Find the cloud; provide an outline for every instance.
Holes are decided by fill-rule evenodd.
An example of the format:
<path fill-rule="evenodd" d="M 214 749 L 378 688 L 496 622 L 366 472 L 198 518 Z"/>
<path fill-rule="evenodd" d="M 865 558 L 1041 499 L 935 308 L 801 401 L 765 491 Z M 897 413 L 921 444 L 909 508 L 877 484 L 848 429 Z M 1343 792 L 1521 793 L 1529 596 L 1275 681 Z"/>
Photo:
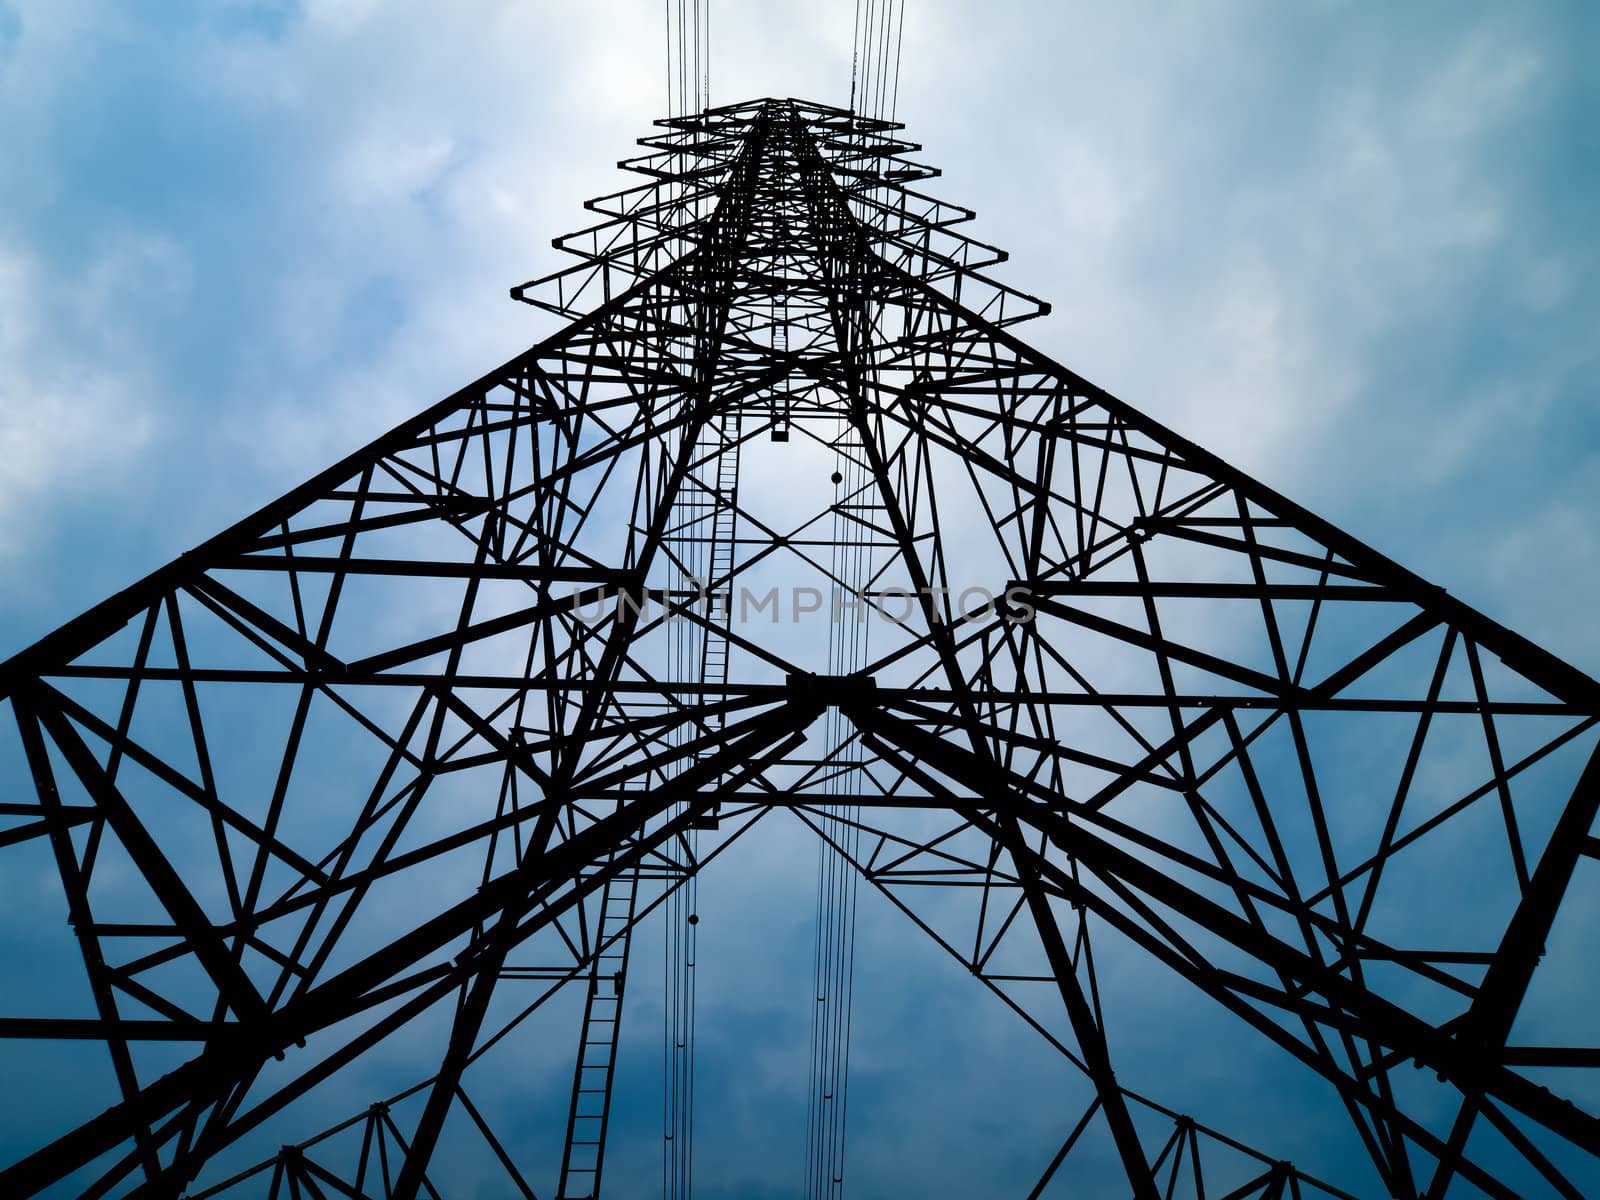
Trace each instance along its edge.
<path fill-rule="evenodd" d="M 138 348 L 127 345 L 116 326 L 116 308 L 136 296 L 155 303 L 173 299 L 187 287 L 187 267 L 177 249 L 159 240 L 134 239 L 117 242 L 90 265 L 83 279 L 66 284 L 25 251 L 0 245 L 0 563 L 31 550 L 33 521 L 66 494 L 79 501 L 107 489 L 121 471 L 139 459 L 160 418 Z"/>

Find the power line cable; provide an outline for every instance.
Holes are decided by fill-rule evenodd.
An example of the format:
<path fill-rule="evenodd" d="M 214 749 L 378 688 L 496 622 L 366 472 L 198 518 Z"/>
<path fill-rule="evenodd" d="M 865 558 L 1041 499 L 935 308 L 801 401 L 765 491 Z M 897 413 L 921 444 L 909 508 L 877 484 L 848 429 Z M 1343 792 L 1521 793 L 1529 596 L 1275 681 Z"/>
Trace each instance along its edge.
<path fill-rule="evenodd" d="M 894 0 L 885 0 L 880 17 L 880 49 L 878 57 L 879 78 L 877 90 L 875 115 L 880 121 L 884 114 L 885 85 L 888 68 L 888 52 L 889 36 L 894 5 Z"/>
<path fill-rule="evenodd" d="M 896 42 L 893 92 L 891 101 L 890 120 L 895 120 L 897 115 L 898 89 L 900 74 L 900 68 L 903 46 L 905 10 L 905 0 L 900 0 L 900 14 L 899 27 Z"/>
<path fill-rule="evenodd" d="M 863 115 L 869 114 L 871 105 L 871 84 L 873 71 L 872 62 L 872 31 L 877 0 L 867 0 L 866 14 L 862 27 L 863 61 L 862 95 L 860 110 Z"/>

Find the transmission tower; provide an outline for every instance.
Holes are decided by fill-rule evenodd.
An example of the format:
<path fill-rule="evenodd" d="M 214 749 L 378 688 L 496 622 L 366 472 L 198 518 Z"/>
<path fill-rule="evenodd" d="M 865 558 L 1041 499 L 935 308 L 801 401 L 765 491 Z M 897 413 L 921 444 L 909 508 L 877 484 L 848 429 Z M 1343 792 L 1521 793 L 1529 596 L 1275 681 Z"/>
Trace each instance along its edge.
<path fill-rule="evenodd" d="M 1132 955 L 1323 1083 L 1391 1196 L 1578 1197 L 1596 1185 L 1600 1064 L 1592 1005 L 1543 1003 L 1591 979 L 1598 858 L 1597 683 L 1017 340 L 1011 328 L 1046 308 L 985 274 L 1004 254 L 959 232 L 973 213 L 929 196 L 899 124 L 817 104 L 767 98 L 666 120 L 627 166 L 645 182 L 590 203 L 599 223 L 556 242 L 580 261 L 512 294 L 563 318 L 559 331 L 19 654 L 3 667 L 4 855 L 9 943 L 29 964 L 6 988 L 7 1051 L 64 1080 L 71 1111 L 0 1174 L 2 1195 L 448 1197 L 434 1150 L 454 1137 L 519 1197 L 599 1193 L 625 995 L 640 982 L 629 933 L 654 914 L 669 927 L 669 1070 L 692 1071 L 694 879 L 760 819 L 794 820 L 818 834 L 820 859 L 807 1194 L 843 1194 L 852 921 L 857 892 L 886 897 L 1076 1068 L 1034 1195 L 1067 1191 L 1090 1151 L 1117 1164 L 1116 1196 L 1265 1198 L 1349 1195 L 1160 1101 L 1162 1073 L 1129 1067 L 1107 955 Z M 490 1095 L 517 1063 L 510 1050 L 559 999 L 581 1030 L 561 1159 L 533 1162 Z M 667 1097 L 666 1135 L 692 1136 L 692 1090 Z M 691 1189 L 687 1148 L 666 1155 L 674 1195 Z M 348 1120 L 328 1126 L 327 1096 L 347 1101 Z"/>

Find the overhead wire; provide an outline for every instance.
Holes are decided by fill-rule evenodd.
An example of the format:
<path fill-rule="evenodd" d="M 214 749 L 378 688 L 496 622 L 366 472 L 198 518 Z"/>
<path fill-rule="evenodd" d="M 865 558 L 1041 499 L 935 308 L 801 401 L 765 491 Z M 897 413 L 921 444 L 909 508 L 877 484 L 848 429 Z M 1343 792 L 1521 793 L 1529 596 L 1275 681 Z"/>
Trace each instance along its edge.
<path fill-rule="evenodd" d="M 824 805 L 819 821 L 824 837 L 819 841 L 812 1008 L 811 1089 L 808 1105 L 806 1192 L 808 1200 L 835 1200 L 843 1194 L 859 880 L 856 868 L 860 849 L 859 807 L 846 803 Z M 839 467 L 833 518 L 833 594 L 829 630 L 829 672 L 839 678 L 860 671 L 868 650 L 867 592 L 874 574 L 869 522 L 853 513 L 866 505 L 872 488 L 853 425 L 841 419 L 835 438 Z M 842 799 L 856 790 L 861 753 L 859 742 L 843 715 L 832 709 L 826 719 L 833 758 L 823 792 Z"/>
<path fill-rule="evenodd" d="M 879 37 L 880 45 L 878 57 L 879 78 L 877 84 L 877 102 L 875 116 L 882 120 L 883 112 L 884 84 L 888 63 L 888 34 L 890 26 L 890 19 L 893 9 L 893 0 L 885 0 L 880 14 Z"/>
<path fill-rule="evenodd" d="M 816 912 L 811 1007 L 810 1095 L 807 1102 L 806 1200 L 841 1200 L 844 1190 L 859 883 L 860 840 L 859 807 L 848 803 L 857 786 L 862 750 L 847 720 L 835 709 L 827 717 L 831 764 L 823 785 L 824 794 L 838 799 L 818 809 L 819 850 L 816 867 Z M 852 510 L 870 507 L 874 484 L 852 423 L 841 420 L 834 442 L 839 461 L 833 518 L 833 606 L 829 631 L 829 672 L 841 678 L 859 671 L 866 660 L 870 629 L 863 606 L 876 578 L 870 520 Z M 853 11 L 850 112 L 872 121 L 895 120 L 904 43 L 905 0 L 856 0 Z M 891 153 L 864 123 L 855 125 L 864 159 Z"/>
<path fill-rule="evenodd" d="M 890 120 L 895 120 L 897 112 L 898 90 L 904 33 L 905 1 L 901 0 L 899 14 L 899 25 L 896 42 L 893 92 L 891 101 Z"/>
<path fill-rule="evenodd" d="M 846 802 L 824 806 L 820 817 L 825 835 L 817 865 L 817 916 L 812 1009 L 812 1092 L 808 1115 L 807 1195 L 818 1200 L 837 1200 L 843 1190 L 858 887 L 859 810 Z M 695 973 L 694 880 L 689 878 L 670 907 L 664 958 L 665 1021 L 663 1195 L 687 1199 L 691 1189 Z M 867 650 L 867 623 L 858 606 L 869 588 L 873 555 L 865 521 L 857 521 L 847 510 L 864 502 L 873 485 L 850 430 L 842 427 L 836 440 L 841 469 L 834 518 L 835 603 L 845 602 L 856 619 L 829 622 L 829 660 L 832 673 L 845 676 L 859 669 Z M 850 95 L 852 112 L 880 121 L 896 114 L 905 23 L 904 0 L 858 0 L 854 3 Z M 667 0 L 669 115 L 678 119 L 710 108 L 710 0 Z M 830 713 L 830 735 L 838 754 L 825 791 L 842 799 L 852 788 L 862 752 L 840 714 Z M 680 679 L 699 665 L 694 628 L 669 633 L 669 656 Z M 703 546 L 692 536 L 680 547 L 679 573 L 704 578 Z"/>
<path fill-rule="evenodd" d="M 867 0 L 863 9 L 862 0 L 856 0 L 853 21 L 851 67 L 850 112 L 878 120 L 894 120 L 896 115 L 905 23 L 905 0 Z"/>
<path fill-rule="evenodd" d="M 664 903 L 662 1066 L 662 1193 L 666 1200 L 686 1200 L 692 1193 L 696 1022 L 699 831 L 693 824 L 674 843 L 682 856 L 681 875 Z M 666 541 L 669 576 L 669 604 L 700 605 L 700 581 L 708 578 L 711 555 L 707 538 L 715 536 L 717 503 L 706 475 L 717 471 L 717 457 L 704 458 L 700 438 L 688 451 L 692 465 L 676 496 Z M 668 119 L 690 118 L 710 106 L 710 0 L 665 0 Z M 690 179 L 704 130 L 692 124 L 670 134 L 675 148 L 664 199 L 688 228 L 697 225 L 703 197 Z M 707 635 L 694 621 L 672 613 L 666 620 L 666 656 L 671 678 L 691 681 L 706 674 Z M 692 360 L 695 353 L 691 308 L 681 300 L 672 310 L 681 333 L 674 335 L 675 352 Z M 671 745 L 680 748 L 695 736 L 700 721 L 680 720 L 667 735 Z M 666 697 L 667 706 L 683 710 L 706 703 L 697 690 Z M 668 815 L 681 819 L 688 801 L 675 801 Z M 688 767 L 687 760 L 667 768 L 673 777 Z M 692 390 L 685 392 L 682 403 L 693 403 Z"/>
<path fill-rule="evenodd" d="M 668 117 L 675 118 L 692 115 L 710 108 L 710 31 L 711 27 L 710 0 L 666 0 L 667 70 L 667 99 Z"/>

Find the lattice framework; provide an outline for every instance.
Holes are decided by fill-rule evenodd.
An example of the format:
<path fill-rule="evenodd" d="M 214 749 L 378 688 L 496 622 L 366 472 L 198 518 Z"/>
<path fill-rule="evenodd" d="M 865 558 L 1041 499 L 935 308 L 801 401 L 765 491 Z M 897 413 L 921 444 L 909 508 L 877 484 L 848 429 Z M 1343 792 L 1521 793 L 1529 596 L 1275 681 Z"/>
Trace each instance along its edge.
<path fill-rule="evenodd" d="M 1391 1195 L 1579 1196 L 1597 1178 L 1593 1023 L 1520 1013 L 1536 978 L 1571 987 L 1584 965 L 1543 959 L 1557 915 L 1594 912 L 1597 684 L 1032 349 L 1009 330 L 1045 307 L 984 273 L 1005 255 L 957 231 L 972 214 L 915 190 L 931 174 L 891 124 L 812 104 L 767 99 L 667 121 L 629 166 L 647 182 L 590 203 L 601 222 L 556 242 L 580 261 L 513 294 L 563 318 L 560 331 L 14 658 L 4 670 L 7 870 L 53 881 L 77 948 L 0 1020 L 0 1036 L 102 1045 L 111 1074 L 64 1130 L 0 1175 L 7 1194 L 218 1194 L 234 1187 L 375 1196 L 433 1194 L 429 1160 L 450 1122 L 525 1196 L 533 1173 L 470 1094 L 549 998 L 585 990 L 587 1031 L 610 978 L 620 1012 L 628 929 L 666 906 L 757 820 L 788 812 L 1035 1028 L 1082 1073 L 1036 1193 L 1070 1178 L 1075 1147 L 1111 1146 L 1134 1196 L 1344 1194 L 1137 1093 L 1112 1062 L 1125 1044 L 1096 955 L 1141 953 L 1327 1081 Z M 410 1038 L 423 1045 L 415 1083 L 327 1133 L 296 1126 L 307 1099 Z M 580 1113 L 581 1059 L 557 1195 L 598 1190 L 606 1117 Z M 745 603 L 781 585 L 778 605 L 811 588 L 832 620 L 773 624 Z M 266 1128 L 291 1147 L 239 1178 L 216 1174 L 232 1146 Z M 836 625 L 871 634 L 840 658 Z"/>

